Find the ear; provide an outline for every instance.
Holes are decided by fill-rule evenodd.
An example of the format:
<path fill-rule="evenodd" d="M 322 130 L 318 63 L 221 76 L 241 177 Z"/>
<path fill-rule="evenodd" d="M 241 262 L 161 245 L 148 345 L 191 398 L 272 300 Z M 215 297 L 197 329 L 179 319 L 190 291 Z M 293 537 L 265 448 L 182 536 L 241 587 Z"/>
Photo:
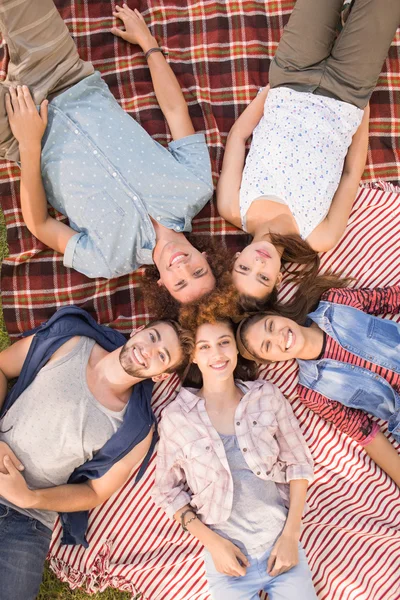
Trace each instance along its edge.
<path fill-rule="evenodd" d="M 241 252 L 237 252 L 234 254 L 234 258 L 236 259 L 240 256 Z"/>
<path fill-rule="evenodd" d="M 157 285 L 161 287 L 165 286 L 164 285 L 164 284 L 161 279 L 161 278 L 157 280 Z"/>
<path fill-rule="evenodd" d="M 145 327 L 147 326 L 143 325 L 134 330 L 132 330 L 129 337 L 131 338 L 132 337 L 144 329 L 145 329 Z"/>
<path fill-rule="evenodd" d="M 207 252 L 203 251 L 203 252 L 200 253 L 205 257 L 207 257 Z"/>
<path fill-rule="evenodd" d="M 276 287 L 279 287 L 282 281 L 283 276 L 282 272 L 279 272 L 276 282 Z"/>
<path fill-rule="evenodd" d="M 152 376 L 152 381 L 156 383 L 159 382 L 163 381 L 169 378 L 172 375 L 169 373 L 162 373 L 158 375 L 153 377 Z"/>

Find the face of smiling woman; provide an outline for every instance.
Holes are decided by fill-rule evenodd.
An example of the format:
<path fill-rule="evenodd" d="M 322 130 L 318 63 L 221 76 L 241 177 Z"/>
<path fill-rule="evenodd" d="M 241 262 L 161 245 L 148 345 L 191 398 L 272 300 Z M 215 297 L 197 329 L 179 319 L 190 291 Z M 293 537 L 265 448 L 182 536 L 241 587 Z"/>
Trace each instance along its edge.
<path fill-rule="evenodd" d="M 205 381 L 226 380 L 232 376 L 237 364 L 237 348 L 234 336 L 230 327 L 227 323 L 221 322 L 219 323 L 202 325 L 197 329 L 193 362 L 197 364 L 202 374 L 204 383 Z"/>
<path fill-rule="evenodd" d="M 305 346 L 305 329 L 290 319 L 281 316 L 273 315 L 267 315 L 249 326 L 246 331 L 245 340 L 246 345 L 251 353 L 258 357 L 260 361 L 270 361 L 272 362 L 289 360 L 295 358 L 300 358 Z"/>

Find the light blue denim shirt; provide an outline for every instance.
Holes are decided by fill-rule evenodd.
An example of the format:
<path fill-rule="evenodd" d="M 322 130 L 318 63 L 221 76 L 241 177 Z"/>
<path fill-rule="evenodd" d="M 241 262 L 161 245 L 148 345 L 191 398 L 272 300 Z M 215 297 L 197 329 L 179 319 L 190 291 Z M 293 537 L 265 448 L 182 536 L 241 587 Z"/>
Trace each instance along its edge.
<path fill-rule="evenodd" d="M 168 150 L 151 138 L 143 128 L 121 108 L 97 71 L 52 100 L 49 106 L 49 123 L 43 140 L 42 153 L 42 178 L 49 203 L 69 218 L 71 227 L 78 232 L 68 241 L 63 263 L 90 277 L 103 277 L 110 278 L 132 272 L 142 265 L 152 263 L 152 251 L 155 245 L 155 233 L 149 215 L 166 227 L 179 232 L 191 232 L 191 221 L 212 196 L 213 189 L 209 154 L 203 134 L 195 134 L 170 143 Z"/>
<path fill-rule="evenodd" d="M 338 401 L 344 405 L 363 410 L 377 417 L 388 421 L 388 428 L 396 440 L 400 442 L 400 396 L 383 377 L 365 368 L 331 359 L 322 359 L 318 360 L 298 360 L 299 368 L 299 383 L 322 394 L 329 399 Z M 395 322 L 367 314 L 357 308 L 322 300 L 314 312 L 308 317 L 344 348 L 355 355 L 400 374 L 400 325 Z"/>

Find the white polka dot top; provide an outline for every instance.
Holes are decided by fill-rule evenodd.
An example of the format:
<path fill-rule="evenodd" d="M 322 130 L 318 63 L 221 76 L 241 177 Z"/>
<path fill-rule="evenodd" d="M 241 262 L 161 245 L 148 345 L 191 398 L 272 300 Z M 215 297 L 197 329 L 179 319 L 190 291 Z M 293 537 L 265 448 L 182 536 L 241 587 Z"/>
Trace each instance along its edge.
<path fill-rule="evenodd" d="M 287 204 L 296 220 L 301 236 L 304 240 L 327 215 L 333 197 L 339 184 L 347 151 L 353 136 L 361 122 L 364 111 L 348 103 L 310 93 L 300 92 L 284 87 L 271 89 L 265 103 L 263 116 L 254 131 L 251 147 L 245 163 L 240 192 L 240 211 L 243 229 L 246 230 L 246 214 L 253 201 L 264 196 L 272 200 Z"/>

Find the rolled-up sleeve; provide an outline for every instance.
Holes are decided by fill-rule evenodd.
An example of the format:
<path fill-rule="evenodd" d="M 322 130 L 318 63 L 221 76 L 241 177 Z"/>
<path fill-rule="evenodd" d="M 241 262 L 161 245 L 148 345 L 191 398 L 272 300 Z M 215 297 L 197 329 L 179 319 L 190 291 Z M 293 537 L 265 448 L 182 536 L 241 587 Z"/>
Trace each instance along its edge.
<path fill-rule="evenodd" d="M 179 464 L 179 449 L 170 435 L 175 429 L 172 425 L 167 416 L 164 416 L 161 421 L 159 432 L 160 436 L 157 453 L 155 483 L 151 494 L 154 503 L 165 511 L 168 517 L 172 518 L 177 511 L 190 503 L 191 497 L 184 489 L 186 481 L 185 473 Z"/>
<path fill-rule="evenodd" d="M 197 133 L 174 141 L 169 144 L 169 149 L 175 159 L 193 173 L 195 177 L 207 185 L 212 193 L 213 187 L 211 165 L 209 153 L 204 134 Z"/>
<path fill-rule="evenodd" d="M 293 412 L 290 404 L 279 390 L 275 390 L 274 408 L 278 426 L 276 436 L 279 447 L 279 451 L 278 460 L 286 464 L 286 472 L 287 482 L 296 479 L 306 479 L 310 483 L 314 480 L 313 460 L 310 451 L 302 434 L 300 428 L 298 421 Z"/>
<path fill-rule="evenodd" d="M 98 247 L 87 233 L 80 232 L 70 238 L 67 244 L 64 255 L 64 265 L 70 267 L 91 278 L 101 277 L 108 278 L 112 278 L 113 274 L 108 266 L 102 253 Z"/>

